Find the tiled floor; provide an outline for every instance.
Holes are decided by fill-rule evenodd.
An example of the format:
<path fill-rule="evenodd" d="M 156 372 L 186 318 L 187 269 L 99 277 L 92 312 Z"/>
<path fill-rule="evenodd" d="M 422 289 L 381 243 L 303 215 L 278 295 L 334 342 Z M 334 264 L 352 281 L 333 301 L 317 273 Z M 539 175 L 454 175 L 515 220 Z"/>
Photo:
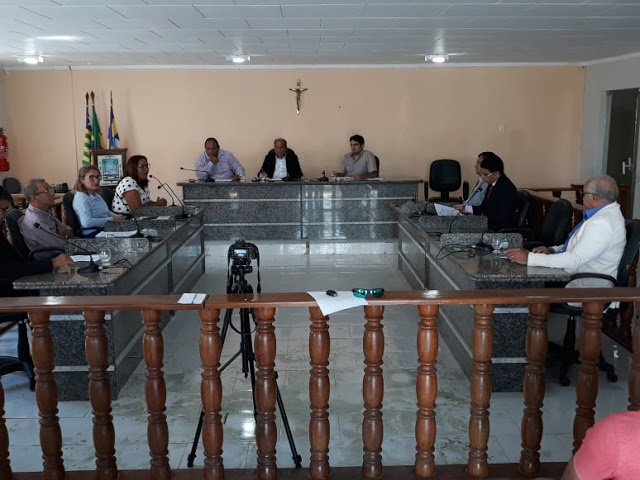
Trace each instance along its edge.
<path fill-rule="evenodd" d="M 289 292 L 325 289 L 345 290 L 357 285 L 397 290 L 409 288 L 396 267 L 396 256 L 391 254 L 264 255 L 260 266 L 263 292 Z M 362 353 L 363 318 L 361 308 L 332 314 L 330 322 L 331 345 L 330 368 L 331 379 L 330 416 L 331 426 L 330 461 L 333 466 L 360 465 L 362 458 L 361 432 L 362 410 L 361 386 L 363 372 Z M 417 317 L 414 307 L 390 307 L 385 310 L 384 405 L 384 429 L 383 462 L 387 464 L 411 464 L 414 458 L 415 378 L 416 363 L 415 344 Z M 180 312 L 165 330 L 165 356 L 164 369 L 168 392 L 167 407 L 170 441 L 170 465 L 175 468 L 185 468 L 199 413 L 200 361 L 198 355 L 199 322 L 194 312 Z M 276 315 L 277 350 L 276 367 L 279 373 L 279 384 L 297 448 L 307 466 L 309 461 L 308 422 L 308 311 L 304 309 L 279 309 Z M 437 463 L 465 463 L 467 458 L 467 425 L 469 414 L 468 382 L 445 345 L 441 341 L 438 359 L 437 437 L 436 458 Z M 237 360 L 223 374 L 224 463 L 227 468 L 255 466 L 256 451 L 249 380 L 244 378 Z M 41 470 L 37 408 L 26 378 L 18 374 L 9 374 L 2 379 L 6 397 L 6 416 L 11 446 L 11 465 L 15 472 Z M 141 365 L 113 404 L 118 468 L 147 468 L 149 459 L 146 438 L 146 409 L 144 401 L 144 369 Z M 575 409 L 575 389 L 560 387 L 555 381 L 556 371 L 550 371 L 544 408 L 544 433 L 541 454 L 544 461 L 564 461 L 570 457 L 572 438 L 572 421 Z M 490 462 L 517 462 L 520 454 L 520 424 L 523 406 L 521 393 L 501 393 L 492 395 L 489 453 Z M 91 469 L 94 465 L 91 431 L 91 414 L 88 402 L 63 402 L 59 405 L 66 469 Z M 626 409 L 627 387 L 630 355 L 605 339 L 605 356 L 615 359 L 620 380 L 613 384 L 607 383 L 602 373 L 596 419 Z M 226 270 L 210 267 L 193 291 L 223 293 L 226 285 Z M 277 448 L 279 466 L 289 466 L 293 464 L 279 415 L 280 432 Z M 230 330 L 223 354 L 223 361 L 239 347 L 239 336 Z M 0 353 L 15 351 L 15 336 L 0 336 Z M 203 459 L 201 444 L 194 464 L 201 467 Z M 255 271 L 246 278 L 256 288 L 257 277 Z M 564 319 L 555 322 L 561 332 Z M 209 263 L 221 265 L 224 259 Z"/>

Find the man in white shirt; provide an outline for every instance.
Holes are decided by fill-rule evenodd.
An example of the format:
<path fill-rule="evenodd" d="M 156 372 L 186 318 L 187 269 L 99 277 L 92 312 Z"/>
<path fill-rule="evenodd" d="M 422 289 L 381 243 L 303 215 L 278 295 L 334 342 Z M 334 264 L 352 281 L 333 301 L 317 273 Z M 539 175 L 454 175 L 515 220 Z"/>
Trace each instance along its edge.
<path fill-rule="evenodd" d="M 534 248 L 532 252 L 517 248 L 507 249 L 507 256 L 511 261 L 532 266 L 540 266 L 564 268 L 569 274 L 594 272 L 616 277 L 618 266 L 626 244 L 625 220 L 620 210 L 620 206 L 617 202 L 619 192 L 615 179 L 607 175 L 588 178 L 583 188 L 583 203 L 587 210 L 583 212 L 583 219 L 570 233 L 564 245 Z M 611 282 L 602 279 L 586 278 L 572 281 L 566 286 L 573 287 L 586 287 L 611 286 Z"/>

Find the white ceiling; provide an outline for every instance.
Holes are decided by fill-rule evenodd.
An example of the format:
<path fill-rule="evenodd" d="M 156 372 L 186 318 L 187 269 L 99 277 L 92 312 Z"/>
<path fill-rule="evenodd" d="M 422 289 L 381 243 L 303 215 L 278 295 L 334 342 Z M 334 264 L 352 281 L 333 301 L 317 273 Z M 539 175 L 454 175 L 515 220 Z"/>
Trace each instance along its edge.
<path fill-rule="evenodd" d="M 451 63 L 482 63 L 559 62 L 582 63 L 640 52 L 640 0 L 499 0 L 406 0 L 199 0 L 112 0 L 0 0 L 0 66 L 17 67 L 17 56 L 32 54 L 42 55 L 46 66 L 224 65 L 228 54 L 250 54 L 252 66 L 284 65 L 424 64 L 424 54 L 449 53 Z M 72 36 L 72 40 L 60 40 L 55 36 Z"/>

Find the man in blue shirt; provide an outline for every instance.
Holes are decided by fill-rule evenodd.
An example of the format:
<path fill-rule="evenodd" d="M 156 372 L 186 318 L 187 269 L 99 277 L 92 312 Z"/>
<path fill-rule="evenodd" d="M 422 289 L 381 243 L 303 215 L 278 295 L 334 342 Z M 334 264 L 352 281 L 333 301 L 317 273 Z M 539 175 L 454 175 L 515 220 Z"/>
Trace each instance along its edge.
<path fill-rule="evenodd" d="M 238 181 L 245 175 L 245 171 L 241 164 L 231 152 L 221 149 L 218 142 L 215 138 L 211 137 L 205 141 L 205 150 L 196 160 L 195 165 L 196 175 L 199 180 L 231 180 Z"/>

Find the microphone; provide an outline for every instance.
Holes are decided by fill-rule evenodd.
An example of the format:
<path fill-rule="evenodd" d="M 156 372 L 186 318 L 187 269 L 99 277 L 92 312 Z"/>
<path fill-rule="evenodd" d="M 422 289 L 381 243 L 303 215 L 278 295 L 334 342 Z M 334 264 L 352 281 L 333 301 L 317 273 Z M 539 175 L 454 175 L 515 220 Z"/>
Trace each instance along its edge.
<path fill-rule="evenodd" d="M 182 208 L 182 213 L 175 215 L 175 219 L 183 219 L 190 218 L 186 210 L 186 207 L 180 198 L 179 198 L 168 184 L 160 181 L 156 176 L 149 174 L 148 176 L 155 179 L 159 184 L 158 189 L 163 188 L 169 195 L 172 199 L 172 205 L 175 206 L 174 198 L 178 200 Z"/>
<path fill-rule="evenodd" d="M 121 201 L 135 222 L 136 226 L 136 233 L 129 238 L 146 238 L 150 241 L 159 241 L 162 239 L 159 237 L 147 236 L 141 233 L 140 225 L 136 216 L 132 211 L 128 204 L 127 204 L 125 200 L 119 193 L 115 192 L 115 194 Z"/>
<path fill-rule="evenodd" d="M 180 166 L 180 170 L 187 171 L 204 173 L 210 174 L 209 173 L 207 170 L 197 169 L 192 169 L 181 167 Z M 210 182 L 214 182 L 216 180 L 208 176 L 208 178 L 204 181 Z"/>
<path fill-rule="evenodd" d="M 74 243 L 73 243 L 66 239 L 64 239 L 58 235 L 51 232 L 42 227 L 39 222 L 34 223 L 34 227 L 40 230 L 65 242 L 78 249 L 83 251 L 89 255 L 89 265 L 78 268 L 77 271 L 79 273 L 94 273 L 99 271 L 99 267 L 94 261 L 92 257 L 92 253 L 83 247 Z"/>
<path fill-rule="evenodd" d="M 452 227 L 458 217 L 462 216 L 462 212 L 458 212 L 458 214 L 454 216 L 454 217 L 450 223 L 449 225 L 448 232 L 448 233 L 452 233 Z"/>
<path fill-rule="evenodd" d="M 472 193 L 469 197 L 464 203 L 462 204 L 466 206 L 471 199 L 478 193 L 483 191 L 483 186 L 480 186 L 472 192 Z"/>
<path fill-rule="evenodd" d="M 481 241 L 478 243 L 474 245 L 474 247 L 477 251 L 486 252 L 490 252 L 493 250 L 492 246 L 484 242 L 484 234 L 488 232 L 485 229 L 482 234 Z"/>

